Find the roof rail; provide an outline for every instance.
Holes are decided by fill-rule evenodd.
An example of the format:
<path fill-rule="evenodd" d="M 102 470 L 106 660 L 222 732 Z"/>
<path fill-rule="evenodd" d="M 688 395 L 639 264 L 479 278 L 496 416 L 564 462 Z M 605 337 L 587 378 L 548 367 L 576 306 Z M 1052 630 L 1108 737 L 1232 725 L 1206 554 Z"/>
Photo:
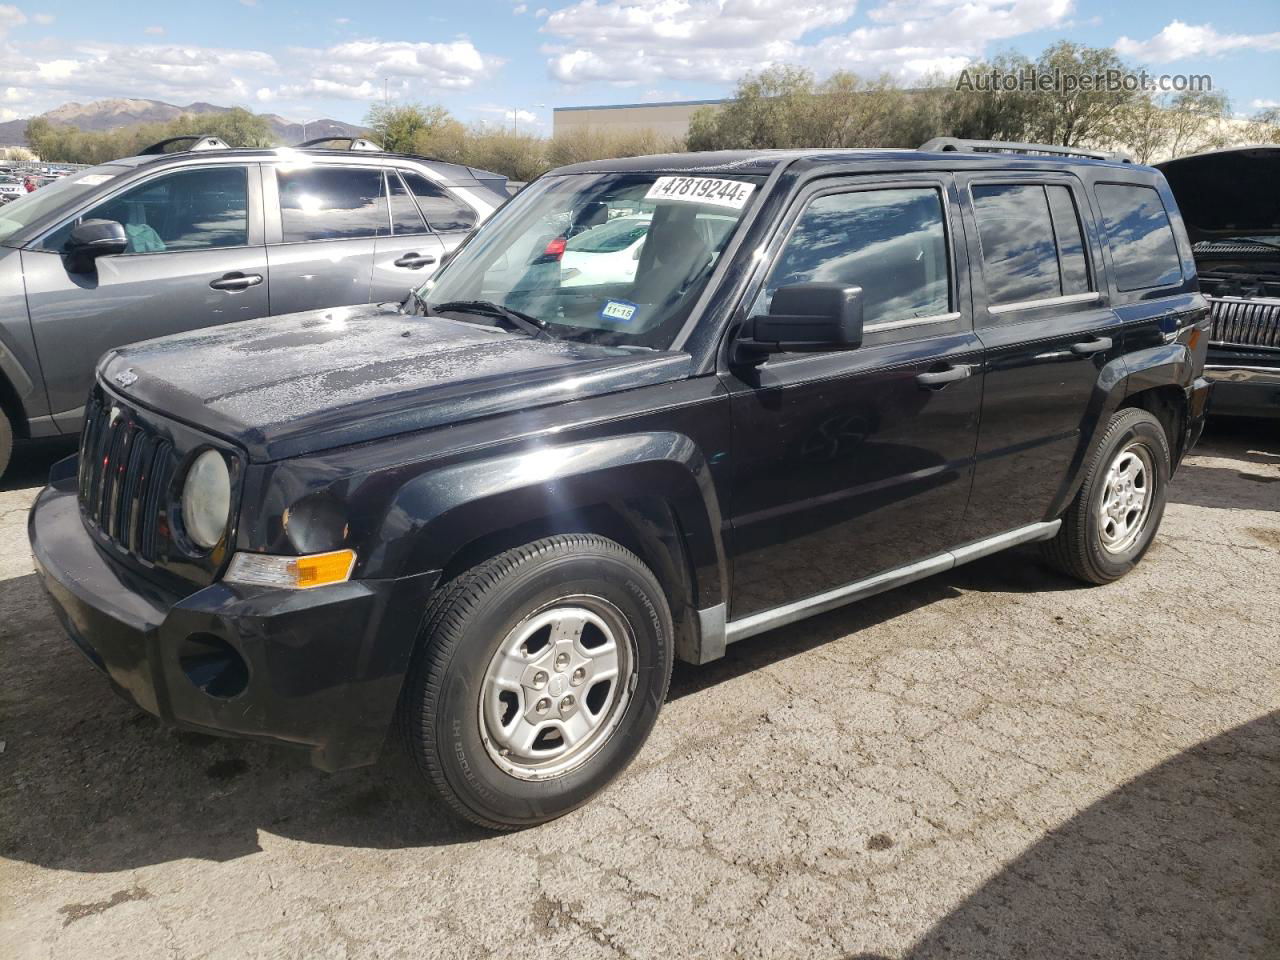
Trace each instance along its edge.
<path fill-rule="evenodd" d="M 1133 158 L 1121 152 L 1093 150 L 1077 147 L 1069 147 L 1057 145 L 957 138 L 953 137 L 934 137 L 917 148 L 921 151 L 938 152 L 1006 153 L 1030 155 L 1078 157 L 1133 164 Z"/>
<path fill-rule="evenodd" d="M 323 144 L 344 142 L 348 144 L 347 149 L 353 151 L 363 151 L 382 152 L 382 147 L 367 138 L 340 136 L 332 136 L 311 139 L 295 145 L 297 149 L 317 147 Z"/>
<path fill-rule="evenodd" d="M 184 151 L 195 151 L 225 149 L 230 149 L 228 144 L 220 138 L 210 135 L 185 135 L 166 139 L 150 145 L 140 151 L 138 155 L 157 155 L 169 152 L 185 152 L 181 150 L 168 151 L 168 147 L 174 143 L 191 142 L 190 146 L 186 147 Z"/>

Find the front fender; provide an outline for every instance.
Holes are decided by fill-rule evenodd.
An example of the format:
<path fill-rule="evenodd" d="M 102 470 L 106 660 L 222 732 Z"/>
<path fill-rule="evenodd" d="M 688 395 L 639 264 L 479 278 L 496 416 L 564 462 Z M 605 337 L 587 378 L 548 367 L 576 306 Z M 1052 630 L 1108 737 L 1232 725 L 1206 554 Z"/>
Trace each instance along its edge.
<path fill-rule="evenodd" d="M 452 558 L 469 544 L 502 531 L 546 518 L 632 500 L 659 498 L 669 503 L 678 523 L 693 576 L 694 601 L 700 608 L 722 602 L 727 588 L 725 554 L 721 534 L 721 513 L 709 467 L 698 445 L 686 435 L 670 432 L 643 432 L 562 445 L 544 445 L 497 457 L 455 464 L 412 478 L 398 490 L 388 507 L 376 550 L 370 556 L 365 576 L 397 576 L 446 568 Z"/>

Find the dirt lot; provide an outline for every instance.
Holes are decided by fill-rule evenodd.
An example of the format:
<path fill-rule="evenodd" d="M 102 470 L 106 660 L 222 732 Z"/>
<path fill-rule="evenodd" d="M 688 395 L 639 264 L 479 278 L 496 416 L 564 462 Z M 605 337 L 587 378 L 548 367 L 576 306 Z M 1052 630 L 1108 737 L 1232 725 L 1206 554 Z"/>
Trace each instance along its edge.
<path fill-rule="evenodd" d="M 625 957 L 1196 958 L 1280 957 L 1280 428 L 1216 425 L 1177 478 L 1160 539 L 1135 575 L 1103 589 L 1081 589 L 1042 568 L 1030 550 L 993 558 L 740 645 L 711 668 L 679 668 L 655 736 L 623 779 L 588 808 L 544 828 L 498 837 L 460 826 L 397 787 L 395 764 L 326 777 L 283 749 L 172 733 L 120 701 L 62 637 L 31 571 L 24 514 L 56 449 L 26 449 L 0 494 L 0 950 L 7 957 L 556 957 Z"/>

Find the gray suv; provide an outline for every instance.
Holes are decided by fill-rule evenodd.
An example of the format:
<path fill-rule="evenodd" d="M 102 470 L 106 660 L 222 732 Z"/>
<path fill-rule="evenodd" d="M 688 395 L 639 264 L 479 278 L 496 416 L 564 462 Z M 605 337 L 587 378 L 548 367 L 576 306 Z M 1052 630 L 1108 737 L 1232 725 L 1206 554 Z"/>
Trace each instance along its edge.
<path fill-rule="evenodd" d="M 316 143 L 268 150 L 231 149 L 211 136 L 159 143 L 140 155 L 80 171 L 0 209 L 0 443 L 0 474 L 7 465 L 14 439 L 77 434 L 96 361 L 105 351 L 128 343 L 207 326 L 305 310 L 401 299 L 426 279 L 477 223 L 487 218 L 507 197 L 505 177 L 468 167 L 382 151 L 367 141 L 351 141 L 351 149 L 320 148 Z"/>

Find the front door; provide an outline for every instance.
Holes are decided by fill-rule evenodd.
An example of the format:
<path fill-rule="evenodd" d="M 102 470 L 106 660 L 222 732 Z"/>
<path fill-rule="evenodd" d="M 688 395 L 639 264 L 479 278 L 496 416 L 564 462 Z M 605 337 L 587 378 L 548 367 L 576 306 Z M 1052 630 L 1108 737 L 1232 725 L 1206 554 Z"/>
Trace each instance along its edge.
<path fill-rule="evenodd" d="M 953 543 L 968 495 L 981 395 L 981 345 L 971 330 L 964 262 L 951 239 L 958 222 L 951 177 L 923 176 L 871 184 L 846 182 L 817 188 L 806 198 L 749 312 L 763 313 L 778 286 L 809 281 L 840 281 L 863 287 L 865 307 L 864 345 L 852 351 L 776 355 L 760 366 L 734 369 L 730 379 L 734 460 L 732 507 L 733 590 L 729 615 L 733 619 L 806 598 L 942 552 Z"/>
<path fill-rule="evenodd" d="M 1096 279 L 1103 275 L 1095 230 L 1093 226 L 1079 181 L 1067 176 L 970 175 L 961 179 L 970 225 L 970 261 L 982 266 L 974 271 L 975 326 L 984 346 L 984 394 L 973 490 L 960 537 L 965 543 L 1051 518 L 1053 504 L 1060 501 L 1085 438 L 1093 434 L 1086 424 L 1104 366 L 1123 354 L 1121 323 Z"/>
<path fill-rule="evenodd" d="M 97 360 L 112 347 L 220 323 L 254 319 L 268 315 L 267 265 L 257 201 L 257 165 L 220 164 L 162 173 L 134 185 L 84 211 L 21 253 L 28 305 L 51 410 L 60 430 L 76 431 Z M 92 273 L 71 274 L 60 252 L 73 226 L 84 219 L 107 219 L 122 222 L 131 245 L 128 253 L 98 258 Z"/>

